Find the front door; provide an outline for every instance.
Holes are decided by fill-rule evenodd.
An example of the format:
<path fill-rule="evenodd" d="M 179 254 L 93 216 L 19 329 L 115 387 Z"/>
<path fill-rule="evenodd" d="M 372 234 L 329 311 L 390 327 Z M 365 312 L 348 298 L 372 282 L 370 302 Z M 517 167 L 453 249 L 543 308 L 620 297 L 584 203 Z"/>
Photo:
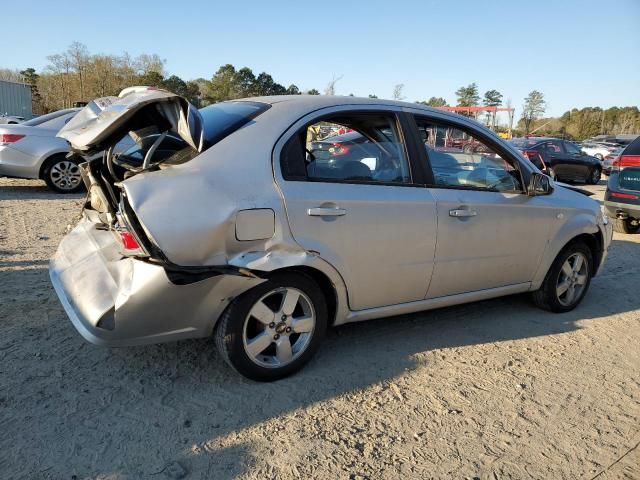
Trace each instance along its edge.
<path fill-rule="evenodd" d="M 283 165 L 282 179 L 278 179 L 282 190 L 291 231 L 296 241 L 307 250 L 318 252 L 321 258 L 333 265 L 342 276 L 346 285 L 351 311 L 421 300 L 425 297 L 433 269 L 436 237 L 436 205 L 431 192 L 422 185 L 415 185 L 396 115 L 392 112 L 352 112 L 348 111 L 314 120 L 301 127 L 289 141 L 283 152 L 287 157 Z M 291 178 L 284 170 L 297 162 L 297 155 L 305 167 Z"/>
<path fill-rule="evenodd" d="M 427 298 L 433 298 L 531 282 L 543 253 L 549 233 L 549 220 L 555 213 L 544 207 L 541 197 L 527 197 L 516 159 L 507 153 L 486 143 L 471 127 L 447 123 L 419 116 L 416 120 L 433 175 L 433 185 L 429 188 L 437 203 L 438 233 L 435 265 Z M 462 131 L 474 138 L 475 148 L 470 152 L 438 140 L 442 137 L 460 136 Z"/>

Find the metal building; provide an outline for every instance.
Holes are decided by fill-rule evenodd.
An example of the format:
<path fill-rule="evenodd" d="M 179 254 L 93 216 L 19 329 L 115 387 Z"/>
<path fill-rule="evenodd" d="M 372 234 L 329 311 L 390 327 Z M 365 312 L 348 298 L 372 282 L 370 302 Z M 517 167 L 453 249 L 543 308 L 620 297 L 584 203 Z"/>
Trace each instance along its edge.
<path fill-rule="evenodd" d="M 29 119 L 33 116 L 32 111 L 32 98 L 30 86 L 26 84 L 2 80 L 0 80 L 0 115 L 20 116 Z"/>

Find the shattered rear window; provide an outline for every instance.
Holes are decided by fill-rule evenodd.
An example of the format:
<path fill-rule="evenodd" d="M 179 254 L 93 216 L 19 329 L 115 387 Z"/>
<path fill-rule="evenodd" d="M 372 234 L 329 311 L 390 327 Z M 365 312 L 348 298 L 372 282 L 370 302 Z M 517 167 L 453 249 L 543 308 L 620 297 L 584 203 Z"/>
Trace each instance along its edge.
<path fill-rule="evenodd" d="M 271 107 L 270 105 L 258 102 L 242 101 L 230 101 L 219 103 L 205 107 L 199 110 L 203 120 L 203 124 L 204 136 L 207 148 L 213 145 L 242 127 Z"/>

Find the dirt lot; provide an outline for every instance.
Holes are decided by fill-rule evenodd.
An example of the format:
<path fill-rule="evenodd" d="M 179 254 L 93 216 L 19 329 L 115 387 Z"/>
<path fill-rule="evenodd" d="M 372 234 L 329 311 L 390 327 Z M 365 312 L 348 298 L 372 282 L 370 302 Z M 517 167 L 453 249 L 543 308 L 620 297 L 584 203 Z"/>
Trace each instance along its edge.
<path fill-rule="evenodd" d="M 577 310 L 560 316 L 537 311 L 523 295 L 409 316 L 342 327 L 331 331 L 318 357 L 297 376 L 269 385 L 244 380 L 222 363 L 211 341 L 202 340 L 127 349 L 105 349 L 85 343 L 69 322 L 49 283 L 47 264 L 66 228 L 78 214 L 81 197 L 51 195 L 40 182 L 0 179 L 0 478 L 91 479 L 356 478 L 640 478 L 640 275 L 640 236 L 616 235 L 604 273 L 595 279 L 587 298 Z"/>

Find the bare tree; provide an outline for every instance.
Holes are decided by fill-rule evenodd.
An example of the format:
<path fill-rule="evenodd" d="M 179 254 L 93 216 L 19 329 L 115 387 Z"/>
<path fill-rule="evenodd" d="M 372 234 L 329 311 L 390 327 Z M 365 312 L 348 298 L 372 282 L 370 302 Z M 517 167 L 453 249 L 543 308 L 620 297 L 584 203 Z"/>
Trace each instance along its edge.
<path fill-rule="evenodd" d="M 337 77 L 334 75 L 331 80 L 327 85 L 324 92 L 325 95 L 335 95 L 335 86 L 337 82 L 343 78 L 343 74 Z"/>
<path fill-rule="evenodd" d="M 0 68 L 0 80 L 3 80 L 15 82 L 23 82 L 24 80 L 23 75 L 19 71 L 10 69 Z"/>
<path fill-rule="evenodd" d="M 155 72 L 163 76 L 167 75 L 166 74 L 164 66 L 167 60 L 161 58 L 158 54 L 141 54 L 136 58 L 136 62 L 138 73 L 141 75 L 152 72 Z"/>
<path fill-rule="evenodd" d="M 393 99 L 396 100 L 404 100 L 406 97 L 403 96 L 404 83 L 403 85 L 402 83 L 394 86 L 393 93 Z"/>
<path fill-rule="evenodd" d="M 82 43 L 75 41 L 70 46 L 67 51 L 66 55 L 69 60 L 72 69 L 74 69 L 78 76 L 79 84 L 80 100 L 84 101 L 86 100 L 85 93 L 85 79 L 87 65 L 90 57 L 87 47 Z"/>
<path fill-rule="evenodd" d="M 55 95 L 61 100 L 57 108 L 67 108 L 71 106 L 70 95 L 70 82 L 71 62 L 66 53 L 64 54 L 57 54 L 46 57 L 50 62 L 46 69 L 48 72 L 52 73 L 55 80 L 58 85 L 61 95 Z"/>

